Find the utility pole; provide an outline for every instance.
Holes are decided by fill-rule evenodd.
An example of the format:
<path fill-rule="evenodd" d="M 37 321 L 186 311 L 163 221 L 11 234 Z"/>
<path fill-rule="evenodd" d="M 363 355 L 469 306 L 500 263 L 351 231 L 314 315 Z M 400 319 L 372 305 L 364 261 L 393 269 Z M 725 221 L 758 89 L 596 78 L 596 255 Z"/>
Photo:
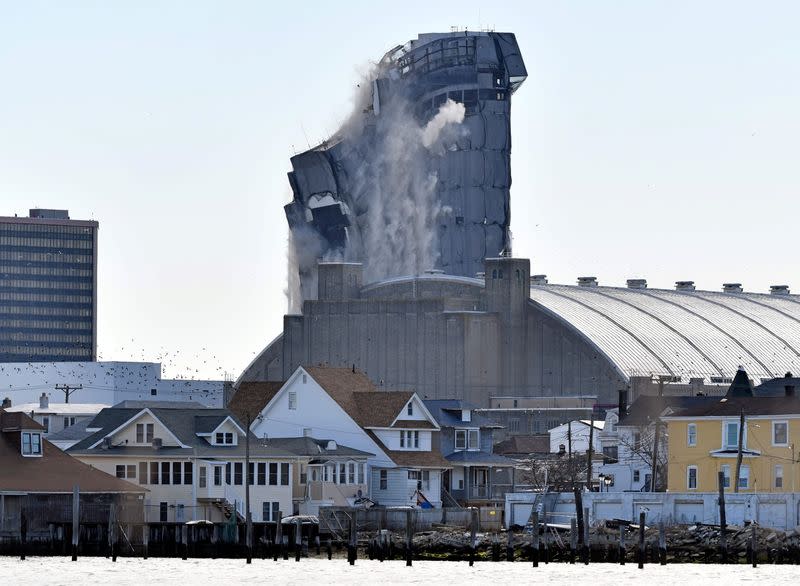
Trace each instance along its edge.
<path fill-rule="evenodd" d="M 587 478 L 587 487 L 590 492 L 592 488 L 593 460 L 593 450 L 594 412 L 593 407 L 590 416 L 589 443 L 587 453 L 588 457 Z"/>
<path fill-rule="evenodd" d="M 568 465 L 570 474 L 570 478 L 572 486 L 574 489 L 575 481 L 574 470 L 573 466 L 572 455 L 572 442 L 571 423 L 571 419 L 568 423 Z"/>
<path fill-rule="evenodd" d="M 69 399 L 72 393 L 77 390 L 81 390 L 83 388 L 82 384 L 80 385 L 72 385 L 66 384 L 62 385 L 56 384 L 54 389 L 63 391 L 65 395 L 65 403 L 69 403 Z"/>
<path fill-rule="evenodd" d="M 250 469 L 250 439 L 249 435 L 250 431 L 251 419 L 249 410 L 246 415 L 245 444 L 245 524 L 246 534 L 245 539 L 247 551 L 247 558 L 246 563 L 250 565 L 252 558 L 252 523 L 250 507 L 250 484 L 252 480 Z"/>
<path fill-rule="evenodd" d="M 739 493 L 739 483 L 740 473 L 743 456 L 743 440 L 745 421 L 743 409 L 741 409 L 740 414 L 737 456 L 735 476 L 734 493 Z"/>
<path fill-rule="evenodd" d="M 659 376 L 658 382 L 659 412 L 656 417 L 652 453 L 652 461 L 650 492 L 656 492 L 658 463 L 658 449 L 660 437 L 660 416 L 663 405 L 661 399 L 663 395 L 664 376 Z"/>

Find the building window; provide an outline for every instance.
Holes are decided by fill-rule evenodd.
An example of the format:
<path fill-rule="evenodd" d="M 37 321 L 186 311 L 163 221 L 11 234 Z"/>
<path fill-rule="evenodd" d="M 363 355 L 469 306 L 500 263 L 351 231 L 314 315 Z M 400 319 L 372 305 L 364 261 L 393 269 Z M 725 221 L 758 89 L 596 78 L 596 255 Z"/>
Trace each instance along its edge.
<path fill-rule="evenodd" d="M 638 470 L 634 470 L 633 473 L 633 482 L 637 482 L 636 483 L 640 482 L 640 471 Z"/>
<path fill-rule="evenodd" d="M 116 477 L 123 479 L 136 479 L 136 465 L 131 465 L 116 465 Z"/>
<path fill-rule="evenodd" d="M 157 389 L 153 388 L 151 388 L 151 396 L 156 396 L 157 394 Z"/>
<path fill-rule="evenodd" d="M 687 489 L 692 490 L 697 490 L 697 466 L 689 466 L 687 469 Z"/>
<path fill-rule="evenodd" d="M 413 403 L 411 402 L 409 402 L 407 406 L 407 415 L 409 416 L 413 416 Z"/>
<path fill-rule="evenodd" d="M 307 484 L 307 472 L 306 465 L 302 464 L 300 464 L 299 473 L 299 483 L 302 485 Z"/>
<path fill-rule="evenodd" d="M 234 434 L 231 432 L 217 432 L 215 435 L 215 443 L 218 445 L 233 445 L 234 441 Z"/>
<path fill-rule="evenodd" d="M 63 418 L 64 426 L 63 424 L 64 429 L 70 427 L 75 424 L 77 418 L 73 417 L 65 417 Z"/>
<path fill-rule="evenodd" d="M 146 424 L 136 424 L 136 443 L 150 443 L 153 441 L 154 433 L 154 426 L 151 422 Z M 65 420 L 65 427 L 67 426 Z"/>
<path fill-rule="evenodd" d="M 479 448 L 479 430 L 469 430 L 468 435 L 468 446 L 470 450 L 474 450 Z"/>
<path fill-rule="evenodd" d="M 257 484 L 262 486 L 266 485 L 266 470 L 267 466 L 266 463 L 257 463 Z"/>
<path fill-rule="evenodd" d="M 774 487 L 777 489 L 783 489 L 783 465 L 775 465 L 774 470 Z"/>
<path fill-rule="evenodd" d="M 199 466 L 199 471 L 198 488 L 207 488 L 207 470 L 206 466 Z"/>
<path fill-rule="evenodd" d="M 637 451 L 641 448 L 641 433 L 638 431 L 634 431 L 633 434 L 633 448 L 636 452 Z"/>
<path fill-rule="evenodd" d="M 242 479 L 243 473 L 243 464 L 240 462 L 235 462 L 234 465 L 234 470 L 233 475 L 234 481 L 234 485 L 242 485 L 243 483 Z"/>
<path fill-rule="evenodd" d="M 604 446 L 602 451 L 604 456 L 604 463 L 616 463 L 618 459 L 618 446 Z"/>
<path fill-rule="evenodd" d="M 278 463 L 269 463 L 269 486 L 278 486 Z"/>
<path fill-rule="evenodd" d="M 214 466 L 214 485 L 217 486 L 221 486 L 222 484 L 222 467 L 220 466 Z"/>
<path fill-rule="evenodd" d="M 231 464 L 229 461 L 225 466 L 225 484 L 230 486 L 231 482 Z"/>
<path fill-rule="evenodd" d="M 148 467 L 146 462 L 139 462 L 139 483 L 143 485 L 148 483 Z"/>
<path fill-rule="evenodd" d="M 388 486 L 388 470 L 380 470 L 379 479 L 379 490 L 387 490 Z"/>
<path fill-rule="evenodd" d="M 192 462 L 184 462 L 183 467 L 183 480 L 185 485 L 193 485 L 193 466 Z"/>
<path fill-rule="evenodd" d="M 727 449 L 738 448 L 739 421 L 729 421 L 724 423 L 724 433 L 723 442 L 724 440 L 723 448 Z"/>
<path fill-rule="evenodd" d="M 276 501 L 274 502 L 263 502 L 262 509 L 262 520 L 265 522 L 275 522 L 279 521 L 280 510 L 280 503 Z"/>
<path fill-rule="evenodd" d="M 159 467 L 158 462 L 150 462 L 150 484 L 155 485 L 159 485 Z"/>
<path fill-rule="evenodd" d="M 774 421 L 772 424 L 773 445 L 778 446 L 784 446 L 788 445 L 788 422 L 784 421 Z"/>
<path fill-rule="evenodd" d="M 520 420 L 517 418 L 513 418 L 509 420 L 509 431 L 513 433 L 519 432 L 520 426 Z"/>
<path fill-rule="evenodd" d="M 22 455 L 27 456 L 39 456 L 42 454 L 41 443 L 41 433 L 23 432 L 22 435 Z"/>
<path fill-rule="evenodd" d="M 44 428 L 44 432 L 45 434 L 49 433 L 49 416 L 43 416 L 42 419 L 42 424 Z"/>
<path fill-rule="evenodd" d="M 364 484 L 365 480 L 365 464 L 363 463 L 359 463 L 358 466 L 358 483 L 360 484 Z"/>
<path fill-rule="evenodd" d="M 166 502 L 160 502 L 160 522 L 165 523 L 168 521 L 168 503 Z"/>
<path fill-rule="evenodd" d="M 339 478 L 338 483 L 341 484 L 346 484 L 347 480 L 346 475 L 346 467 L 345 463 L 340 463 L 339 465 L 338 463 Z"/>
<path fill-rule="evenodd" d="M 455 450 L 465 450 L 467 446 L 467 430 L 455 430 Z"/>
<path fill-rule="evenodd" d="M 182 475 L 181 464 L 180 462 L 172 462 L 172 484 L 177 485 L 181 484 Z"/>
<path fill-rule="evenodd" d="M 730 469 L 730 465 L 725 464 L 721 466 L 721 470 L 723 473 L 723 488 L 730 488 L 730 482 L 731 478 Z"/>
<path fill-rule="evenodd" d="M 290 467 L 289 463 L 281 463 L 280 468 L 281 466 L 281 485 L 285 486 L 289 486 Z"/>
<path fill-rule="evenodd" d="M 161 484 L 166 485 L 170 485 L 170 462 L 161 462 Z M 181 465 L 178 463 L 174 463 L 179 467 Z M 180 477 L 180 473 L 178 473 L 178 481 Z"/>
<path fill-rule="evenodd" d="M 292 410 L 296 410 L 297 408 L 297 395 L 296 391 L 289 391 L 288 394 L 288 409 Z"/>
<path fill-rule="evenodd" d="M 348 484 L 356 484 L 356 467 L 355 463 L 347 463 L 348 471 Z"/>
<path fill-rule="evenodd" d="M 749 465 L 742 465 L 740 470 L 739 479 L 739 489 L 745 489 L 749 488 Z"/>
<path fill-rule="evenodd" d="M 697 438 L 697 427 L 695 423 L 691 423 L 687 425 L 687 446 L 691 447 L 696 446 Z"/>

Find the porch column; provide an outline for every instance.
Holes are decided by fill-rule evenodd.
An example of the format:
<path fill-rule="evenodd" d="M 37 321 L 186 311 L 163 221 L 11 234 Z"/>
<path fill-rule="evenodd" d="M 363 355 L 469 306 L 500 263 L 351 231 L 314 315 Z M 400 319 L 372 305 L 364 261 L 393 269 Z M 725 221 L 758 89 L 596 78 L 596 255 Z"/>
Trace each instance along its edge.
<path fill-rule="evenodd" d="M 472 493 L 472 485 L 471 472 L 471 468 L 465 465 L 464 469 L 465 483 L 465 501 L 471 500 Z"/>

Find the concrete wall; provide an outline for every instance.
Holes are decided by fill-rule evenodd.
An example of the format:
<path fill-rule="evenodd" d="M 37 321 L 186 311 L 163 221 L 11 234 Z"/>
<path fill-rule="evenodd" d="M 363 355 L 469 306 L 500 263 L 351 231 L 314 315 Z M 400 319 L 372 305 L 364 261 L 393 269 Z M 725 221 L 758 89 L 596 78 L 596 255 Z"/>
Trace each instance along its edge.
<path fill-rule="evenodd" d="M 714 493 L 652 493 L 630 492 L 590 493 L 584 492 L 582 496 L 584 506 L 590 509 L 590 524 L 598 524 L 610 519 L 623 519 L 638 522 L 639 512 L 643 507 L 647 509 L 647 524 L 656 523 L 662 520 L 668 525 L 701 523 L 719 524 L 718 494 Z M 778 493 L 744 494 L 726 494 L 726 520 L 729 525 L 743 525 L 745 521 L 755 520 L 762 526 L 784 530 L 793 529 L 800 523 L 800 493 Z M 506 493 L 505 523 L 525 525 L 529 517 L 536 493 Z M 551 522 L 568 523 L 575 513 L 574 496 L 570 493 L 562 493 L 553 509 L 554 515 L 548 517 Z"/>

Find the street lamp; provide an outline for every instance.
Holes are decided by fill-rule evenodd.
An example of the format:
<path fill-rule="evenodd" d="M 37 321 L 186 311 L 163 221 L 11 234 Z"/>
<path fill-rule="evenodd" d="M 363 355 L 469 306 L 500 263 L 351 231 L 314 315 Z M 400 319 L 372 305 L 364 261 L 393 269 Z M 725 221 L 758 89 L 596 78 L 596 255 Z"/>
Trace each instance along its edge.
<path fill-rule="evenodd" d="M 609 475 L 606 475 L 603 479 L 603 481 L 606 487 L 606 492 L 609 492 L 609 488 L 613 482 L 613 477 Z"/>

